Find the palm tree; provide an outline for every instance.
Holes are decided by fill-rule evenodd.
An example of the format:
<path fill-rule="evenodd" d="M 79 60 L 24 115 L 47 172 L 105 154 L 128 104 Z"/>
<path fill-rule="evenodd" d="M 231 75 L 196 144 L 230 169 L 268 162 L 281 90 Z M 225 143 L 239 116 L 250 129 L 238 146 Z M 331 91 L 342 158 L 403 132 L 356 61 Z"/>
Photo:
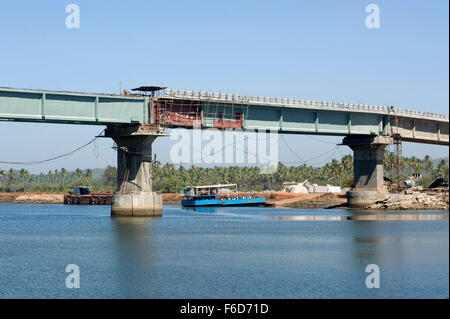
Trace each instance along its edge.
<path fill-rule="evenodd" d="M 6 177 L 7 175 L 6 171 L 4 170 L 0 170 L 0 187 L 1 189 L 1 185 L 2 179 Z"/>
<path fill-rule="evenodd" d="M 53 176 L 52 178 L 53 174 L 53 171 L 49 170 L 47 174 L 49 181 L 49 183 L 52 183 L 53 181 Z"/>
<path fill-rule="evenodd" d="M 437 167 L 437 175 L 447 181 L 449 180 L 449 168 L 448 163 L 446 160 L 442 159 L 439 163 Z"/>
<path fill-rule="evenodd" d="M 419 159 L 413 156 L 409 161 L 409 166 L 413 171 L 413 172 L 417 174 L 421 172 L 424 166 L 422 161 Z"/>
<path fill-rule="evenodd" d="M 92 169 L 87 169 L 86 172 L 86 178 L 90 180 L 91 180 L 93 176 L 93 172 Z"/>
<path fill-rule="evenodd" d="M 83 174 L 82 170 L 79 168 L 78 167 L 75 171 L 75 174 L 77 178 L 80 178 Z"/>
<path fill-rule="evenodd" d="M 21 179 L 21 183 L 23 183 L 24 185 L 24 192 L 26 187 L 25 185 L 26 184 L 25 182 L 30 176 L 30 174 L 28 170 L 22 168 L 19 172 L 19 178 Z"/>
<path fill-rule="evenodd" d="M 11 168 L 8 172 L 8 179 L 9 191 L 11 191 L 12 187 L 12 182 L 13 184 L 15 177 L 16 179 L 17 174 L 15 170 Z"/>
<path fill-rule="evenodd" d="M 65 168 L 61 168 L 60 175 L 61 173 L 63 187 L 63 191 L 64 191 L 65 185 L 65 180 L 68 174 L 67 170 Z"/>
<path fill-rule="evenodd" d="M 396 164 L 396 158 L 393 152 L 385 151 L 383 155 L 383 161 L 384 167 L 388 174 L 388 175 L 392 175 L 393 169 L 395 168 Z"/>
<path fill-rule="evenodd" d="M 344 155 L 346 156 L 342 157 L 341 162 L 343 170 L 347 176 L 353 174 L 353 156 L 351 155 Z"/>
<path fill-rule="evenodd" d="M 429 155 L 426 155 L 424 158 L 423 162 L 424 164 L 424 170 L 429 174 L 431 173 L 434 167 L 434 164 Z"/>

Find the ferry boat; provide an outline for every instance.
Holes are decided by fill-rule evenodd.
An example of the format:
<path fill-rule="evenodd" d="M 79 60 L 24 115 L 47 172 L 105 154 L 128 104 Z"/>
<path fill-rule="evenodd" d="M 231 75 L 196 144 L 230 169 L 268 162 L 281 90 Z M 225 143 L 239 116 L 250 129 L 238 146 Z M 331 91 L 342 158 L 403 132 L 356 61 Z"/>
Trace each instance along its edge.
<path fill-rule="evenodd" d="M 184 189 L 184 197 L 181 203 L 183 207 L 193 207 L 216 206 L 255 206 L 264 205 L 266 201 L 263 195 L 251 193 L 238 193 L 236 184 L 220 184 L 216 185 L 194 186 L 186 186 Z"/>

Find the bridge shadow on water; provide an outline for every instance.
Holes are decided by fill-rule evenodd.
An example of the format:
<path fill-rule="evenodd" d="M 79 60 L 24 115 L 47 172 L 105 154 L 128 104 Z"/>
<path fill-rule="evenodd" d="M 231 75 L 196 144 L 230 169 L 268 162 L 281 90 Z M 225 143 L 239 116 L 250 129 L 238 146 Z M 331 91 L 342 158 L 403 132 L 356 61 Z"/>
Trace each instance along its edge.
<path fill-rule="evenodd" d="M 160 218 L 144 217 L 137 218 L 135 217 L 112 217 L 116 242 L 116 256 L 117 260 L 116 277 L 116 282 L 121 293 L 128 298 L 147 298 L 152 297 L 151 288 L 155 286 L 155 271 L 156 269 L 154 257 L 154 241 L 152 228 L 152 224 Z"/>

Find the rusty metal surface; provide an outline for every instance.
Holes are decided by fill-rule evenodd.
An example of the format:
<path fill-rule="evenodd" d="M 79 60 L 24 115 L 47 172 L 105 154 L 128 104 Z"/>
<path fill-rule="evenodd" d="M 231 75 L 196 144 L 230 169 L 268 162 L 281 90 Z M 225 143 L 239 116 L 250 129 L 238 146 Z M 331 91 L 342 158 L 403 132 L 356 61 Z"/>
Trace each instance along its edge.
<path fill-rule="evenodd" d="M 92 194 L 85 195 L 71 194 L 66 194 L 64 197 L 64 204 L 71 205 L 111 205 L 112 201 L 112 193 L 96 193 Z"/>

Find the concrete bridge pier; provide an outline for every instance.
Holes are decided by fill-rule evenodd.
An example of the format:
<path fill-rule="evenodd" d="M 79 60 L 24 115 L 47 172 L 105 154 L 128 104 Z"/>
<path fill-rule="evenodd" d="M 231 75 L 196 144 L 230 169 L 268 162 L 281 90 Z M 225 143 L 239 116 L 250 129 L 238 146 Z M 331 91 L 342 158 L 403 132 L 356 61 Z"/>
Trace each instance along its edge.
<path fill-rule="evenodd" d="M 153 142 L 157 137 L 166 134 L 151 126 L 142 124 L 131 126 L 110 126 L 106 129 L 105 136 L 113 139 L 117 145 L 118 181 L 118 189 L 112 196 L 111 216 L 127 216 L 131 217 L 144 216 L 162 216 L 162 196 L 152 191 L 152 183 L 151 179 L 152 169 L 152 151 L 151 147 Z"/>
<path fill-rule="evenodd" d="M 357 208 L 363 208 L 373 203 L 382 195 L 388 191 L 383 189 L 383 152 L 386 146 L 393 143 L 393 138 L 389 136 L 348 136 L 343 139 L 343 144 L 348 146 L 354 151 L 354 188 L 347 193 L 347 201 L 350 207 Z"/>

